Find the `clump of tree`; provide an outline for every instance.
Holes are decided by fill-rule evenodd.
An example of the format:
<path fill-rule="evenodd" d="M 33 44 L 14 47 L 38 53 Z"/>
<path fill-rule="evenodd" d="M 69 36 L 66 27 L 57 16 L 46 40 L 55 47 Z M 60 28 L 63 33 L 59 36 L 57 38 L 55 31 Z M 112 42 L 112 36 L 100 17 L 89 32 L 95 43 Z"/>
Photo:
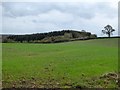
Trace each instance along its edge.
<path fill-rule="evenodd" d="M 111 25 L 108 25 L 104 27 L 104 30 L 102 30 L 102 33 L 108 35 L 109 38 L 113 33 L 115 30 L 116 29 L 113 29 Z"/>
<path fill-rule="evenodd" d="M 55 32 L 44 33 L 40 33 L 27 35 L 13 35 L 8 37 L 8 39 L 11 39 L 17 42 L 21 42 L 21 43 L 26 41 L 29 42 L 41 40 L 47 37 L 57 36 L 62 35 L 64 35 L 65 32 L 70 32 L 68 31 L 53 31 Z"/>
<path fill-rule="evenodd" d="M 7 38 L 7 39 L 12 40 L 18 42 L 22 42 L 20 43 L 25 42 L 47 42 L 45 43 L 50 42 L 61 42 L 73 40 L 80 39 L 80 40 L 83 39 L 81 40 L 90 39 L 92 34 L 89 32 L 84 31 L 86 30 L 82 31 L 78 31 L 68 30 L 63 30 L 61 31 L 56 31 L 45 33 L 41 33 L 26 35 L 12 35 L 8 37 Z M 94 35 L 93 37 L 92 35 L 92 38 L 96 38 L 97 36 L 98 35 Z"/>

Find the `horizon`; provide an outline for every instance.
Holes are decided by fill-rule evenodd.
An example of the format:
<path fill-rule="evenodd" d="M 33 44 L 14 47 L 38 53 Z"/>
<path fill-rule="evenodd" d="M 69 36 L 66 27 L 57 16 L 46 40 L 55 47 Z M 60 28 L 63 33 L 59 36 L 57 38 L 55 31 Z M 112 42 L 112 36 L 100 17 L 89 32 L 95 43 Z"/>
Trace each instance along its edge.
<path fill-rule="evenodd" d="M 55 31 L 51 31 L 49 32 L 37 33 L 30 33 L 18 34 L 11 34 L 13 33 L 9 34 L 3 34 L 5 33 L 1 34 L 0 32 L 0 35 L 10 35 L 8 36 L 17 35 L 28 35 L 37 34 L 41 34 L 53 32 L 57 32 Z M 111 37 L 120 37 L 119 35 L 111 35 Z M 99 37 L 109 37 L 106 35 L 102 36 L 96 36 Z M 70 31 L 74 31 L 81 32 L 81 31 L 74 30 L 70 30 Z M 58 30 L 61 31 L 68 31 L 66 30 Z M 92 34 L 94 33 L 88 32 Z M 87 32 L 86 30 L 85 32 Z M 95 35 L 96 35 L 96 34 L 95 33 Z"/>

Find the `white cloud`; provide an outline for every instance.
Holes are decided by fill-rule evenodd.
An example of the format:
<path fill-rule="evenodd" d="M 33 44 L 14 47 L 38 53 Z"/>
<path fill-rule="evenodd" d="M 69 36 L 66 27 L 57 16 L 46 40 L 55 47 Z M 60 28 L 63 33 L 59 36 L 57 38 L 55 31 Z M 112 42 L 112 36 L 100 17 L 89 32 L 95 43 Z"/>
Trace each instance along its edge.
<path fill-rule="evenodd" d="M 3 4 L 4 10 L 3 15 L 3 33 L 13 33 L 17 34 L 32 33 L 36 33 L 52 31 L 57 30 L 66 29 L 70 29 L 81 30 L 83 29 L 90 32 L 95 33 L 99 36 L 101 36 L 101 31 L 105 25 L 109 24 L 113 26 L 116 30 L 118 29 L 117 26 L 118 25 L 117 20 L 118 19 L 117 14 L 118 13 L 117 10 L 116 3 L 108 2 L 103 2 L 95 3 L 97 2 L 90 3 L 78 2 L 80 3 L 73 2 L 75 3 L 43 3 L 44 2 L 40 3 L 5 3 Z M 117 31 L 115 33 L 117 36 Z"/>

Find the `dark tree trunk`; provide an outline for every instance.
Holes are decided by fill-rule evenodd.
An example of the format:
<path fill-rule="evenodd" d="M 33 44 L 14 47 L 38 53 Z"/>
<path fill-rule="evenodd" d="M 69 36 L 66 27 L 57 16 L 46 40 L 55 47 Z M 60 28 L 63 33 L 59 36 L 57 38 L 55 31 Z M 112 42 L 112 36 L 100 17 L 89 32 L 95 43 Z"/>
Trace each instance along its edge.
<path fill-rule="evenodd" d="M 108 37 L 110 37 L 110 34 L 108 34 Z"/>

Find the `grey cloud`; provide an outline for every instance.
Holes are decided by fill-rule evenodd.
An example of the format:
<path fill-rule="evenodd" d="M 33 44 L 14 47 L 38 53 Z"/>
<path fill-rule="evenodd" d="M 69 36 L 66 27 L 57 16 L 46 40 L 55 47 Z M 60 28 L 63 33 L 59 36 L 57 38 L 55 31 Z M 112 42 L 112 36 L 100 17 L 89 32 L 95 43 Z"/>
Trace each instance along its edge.
<path fill-rule="evenodd" d="M 10 16 L 11 17 L 12 16 L 17 17 L 26 16 L 33 15 L 37 15 L 41 13 L 44 13 L 50 10 L 51 9 L 51 5 L 50 5 L 47 3 L 30 3 L 32 2 L 22 3 L 23 2 L 16 3 L 12 2 L 14 3 L 8 2 L 4 3 L 3 4 L 3 14 L 6 16 Z"/>
<path fill-rule="evenodd" d="M 40 3 L 34 3 L 28 2 L 30 3 L 26 2 L 28 3 L 3 3 L 4 13 L 3 11 L 3 16 L 16 17 L 26 16 L 31 15 L 38 15 L 42 13 L 46 13 L 51 10 L 55 9 L 59 11 L 72 14 L 82 18 L 89 19 L 94 18 L 96 14 L 97 13 L 104 14 L 108 17 L 113 16 L 113 17 L 117 15 L 116 14 L 117 10 L 116 10 L 108 5 L 110 4 L 106 2 L 107 3 L 103 2 L 105 3 L 97 3 L 93 4 L 89 3 L 77 3 L 79 4 L 75 3 L 44 3 L 46 2 Z"/>
<path fill-rule="evenodd" d="M 95 17 L 97 12 L 99 14 L 104 14 L 107 18 L 116 17 L 117 15 L 117 9 L 116 9 L 112 7 L 111 7 L 109 2 L 105 2 L 93 3 L 95 4 L 91 3 L 85 3 L 81 2 L 83 3 L 59 3 L 55 5 L 57 7 L 54 7 L 58 10 L 63 11 L 61 12 L 66 12 L 77 16 L 85 19 L 91 19 Z"/>
<path fill-rule="evenodd" d="M 93 12 L 91 13 L 90 11 L 91 5 L 88 4 L 87 6 L 85 3 L 77 3 L 79 4 L 75 3 L 69 3 L 61 4 L 63 3 L 59 4 L 56 6 L 57 9 L 63 12 L 66 12 L 77 16 L 82 18 L 89 19 L 93 18 L 95 15 L 95 13 Z"/>

